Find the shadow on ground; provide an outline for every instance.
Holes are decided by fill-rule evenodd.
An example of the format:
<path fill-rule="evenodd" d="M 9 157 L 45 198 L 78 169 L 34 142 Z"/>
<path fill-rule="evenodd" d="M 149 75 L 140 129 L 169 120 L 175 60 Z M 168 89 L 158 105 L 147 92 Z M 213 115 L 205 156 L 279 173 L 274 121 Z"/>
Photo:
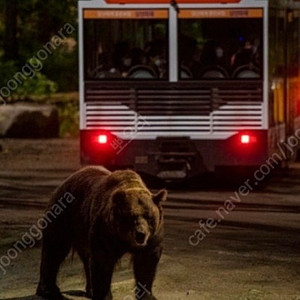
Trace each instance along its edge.
<path fill-rule="evenodd" d="M 85 297 L 85 292 L 77 290 L 69 290 L 71 291 L 66 291 L 62 293 L 64 294 L 63 297 L 59 300 L 70 300 L 73 299 L 66 296 L 80 297 L 85 299 L 89 299 Z M 44 298 L 34 295 L 30 295 L 32 296 L 19 297 L 9 298 L 4 299 L 6 300 L 40 300 L 44 299 Z M 0 300 L 4 300 L 2 299 L 0 299 Z"/>

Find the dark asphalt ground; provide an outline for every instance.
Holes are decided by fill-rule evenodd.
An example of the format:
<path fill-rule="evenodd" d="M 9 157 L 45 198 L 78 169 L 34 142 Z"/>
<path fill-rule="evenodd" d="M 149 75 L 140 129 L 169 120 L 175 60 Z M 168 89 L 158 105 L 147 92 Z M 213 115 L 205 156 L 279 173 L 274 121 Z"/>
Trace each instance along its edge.
<path fill-rule="evenodd" d="M 225 188 L 222 184 L 200 190 L 184 190 L 169 191 L 169 198 L 165 205 L 166 226 L 165 249 L 159 268 L 154 290 L 159 300 L 202 299 L 254 300 L 275 299 L 283 299 L 300 300 L 300 254 L 300 217 L 300 165 L 294 164 L 290 169 L 275 173 L 263 190 L 251 191 L 247 196 L 237 196 L 238 187 Z M 79 142 L 75 139 L 60 139 L 55 140 L 0 140 L 3 149 L 0 153 L 0 299 L 38 299 L 33 295 L 37 284 L 40 253 L 40 242 L 36 243 L 18 255 L 5 269 L 6 274 L 1 273 L 1 262 L 14 243 L 19 240 L 40 217 L 51 192 L 70 174 L 80 167 L 79 160 Z M 62 268 L 59 278 L 59 285 L 69 299 L 83 299 L 78 292 L 84 289 L 84 278 L 81 264 L 75 255 L 73 261 L 70 257 Z M 129 300 L 133 298 L 133 281 L 129 259 L 125 256 L 115 272 L 113 288 L 115 299 Z M 215 211 L 231 203 L 232 211 L 224 214 L 222 220 Z M 206 223 L 210 218 L 215 222 L 213 228 L 207 228 Z"/>

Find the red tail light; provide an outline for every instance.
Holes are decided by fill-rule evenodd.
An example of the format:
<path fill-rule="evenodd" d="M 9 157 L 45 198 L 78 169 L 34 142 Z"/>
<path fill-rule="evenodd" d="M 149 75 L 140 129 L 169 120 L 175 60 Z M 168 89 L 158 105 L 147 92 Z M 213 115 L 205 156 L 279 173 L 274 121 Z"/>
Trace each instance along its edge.
<path fill-rule="evenodd" d="M 107 135 L 103 134 L 101 134 L 99 135 L 97 140 L 99 144 L 107 144 L 108 140 L 108 139 Z"/>
<path fill-rule="evenodd" d="M 257 141 L 257 137 L 253 135 L 247 134 L 242 134 L 240 137 L 240 142 L 243 144 L 249 144 L 256 143 Z"/>
<path fill-rule="evenodd" d="M 249 144 L 250 142 L 250 136 L 248 135 L 241 135 L 241 143 L 244 144 Z"/>

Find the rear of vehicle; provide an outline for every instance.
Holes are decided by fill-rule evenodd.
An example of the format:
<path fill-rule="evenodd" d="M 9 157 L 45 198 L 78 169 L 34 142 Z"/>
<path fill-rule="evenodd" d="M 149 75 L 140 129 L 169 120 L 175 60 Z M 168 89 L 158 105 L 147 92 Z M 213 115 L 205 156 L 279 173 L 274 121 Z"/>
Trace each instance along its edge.
<path fill-rule="evenodd" d="M 80 102 L 81 159 L 84 164 L 101 164 L 111 169 L 128 167 L 166 180 L 183 179 L 195 176 L 205 171 L 214 171 L 220 167 L 239 166 L 251 167 L 260 165 L 266 160 L 270 151 L 268 123 L 268 109 L 267 38 L 262 38 L 267 34 L 266 9 L 267 1 L 221 1 L 226 3 L 179 3 L 179 9 L 168 3 L 117 4 L 112 0 L 107 3 L 103 1 L 80 1 L 79 11 L 80 23 Z"/>

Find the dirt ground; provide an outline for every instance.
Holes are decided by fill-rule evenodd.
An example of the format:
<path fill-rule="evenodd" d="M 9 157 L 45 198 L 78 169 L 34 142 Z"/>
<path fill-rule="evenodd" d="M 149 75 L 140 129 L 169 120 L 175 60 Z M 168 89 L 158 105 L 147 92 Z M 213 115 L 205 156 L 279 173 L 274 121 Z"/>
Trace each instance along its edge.
<path fill-rule="evenodd" d="M 165 207 L 165 225 L 166 231 L 163 254 L 154 287 L 154 291 L 158 299 L 163 300 L 199 299 L 248 300 L 281 299 L 300 300 L 300 220 L 299 216 L 300 206 L 300 165 L 293 165 L 290 170 L 277 173 L 263 190 L 249 193 L 214 229 L 203 231 L 205 236 L 196 246 L 189 245 L 189 239 L 199 228 L 199 221 L 217 217 L 215 211 L 234 195 L 235 190 L 215 187 L 199 191 L 170 191 Z M 55 140 L 0 140 L 2 147 L 0 154 L 0 299 L 39 299 L 34 296 L 39 274 L 40 242 L 36 241 L 16 257 L 8 262 L 3 258 L 13 246 L 37 221 L 42 214 L 46 202 L 54 188 L 67 176 L 80 167 L 79 160 L 79 142 L 75 139 L 57 139 Z M 84 299 L 80 293 L 84 288 L 84 272 L 81 264 L 76 255 L 67 259 L 62 268 L 59 277 L 59 286 L 68 299 Z M 133 300 L 133 278 L 129 259 L 127 255 L 120 263 L 114 274 L 113 287 L 114 299 Z M 1 263 L 8 263 L 7 267 L 1 269 Z"/>

